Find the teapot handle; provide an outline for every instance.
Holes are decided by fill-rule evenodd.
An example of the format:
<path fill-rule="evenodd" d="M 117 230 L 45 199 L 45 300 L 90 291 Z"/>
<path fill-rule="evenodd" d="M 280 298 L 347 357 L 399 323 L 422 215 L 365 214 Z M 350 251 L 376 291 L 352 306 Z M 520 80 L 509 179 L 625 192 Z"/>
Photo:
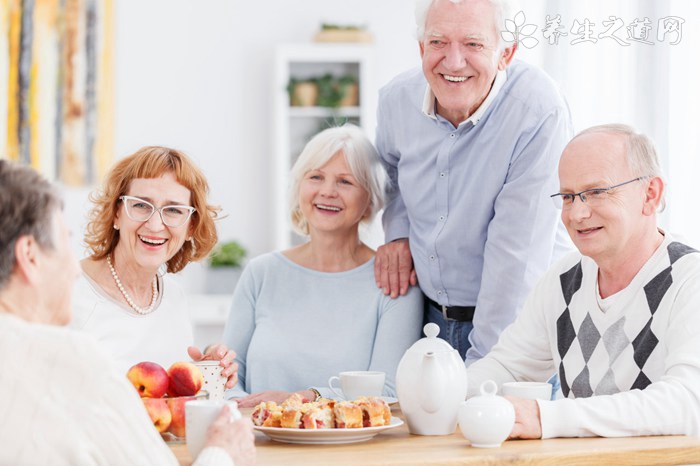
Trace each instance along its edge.
<path fill-rule="evenodd" d="M 435 353 L 431 352 L 427 352 L 424 356 L 421 366 L 421 370 L 419 388 L 419 401 L 422 408 L 429 413 L 436 413 L 441 407 L 446 397 L 444 393 L 446 388 L 444 382 L 445 378 L 442 367 L 438 363 Z"/>

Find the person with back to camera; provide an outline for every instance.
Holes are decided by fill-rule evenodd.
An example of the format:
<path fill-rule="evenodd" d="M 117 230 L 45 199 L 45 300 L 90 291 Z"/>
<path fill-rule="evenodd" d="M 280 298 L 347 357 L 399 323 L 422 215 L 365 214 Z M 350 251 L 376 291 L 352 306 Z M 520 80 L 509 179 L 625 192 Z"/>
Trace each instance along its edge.
<path fill-rule="evenodd" d="M 0 159 L 0 384 L 3 388 L 0 405 L 3 421 L 0 425 L 0 465 L 40 464 L 45 465 L 177 465 L 178 461 L 155 429 L 137 393 L 121 371 L 91 336 L 65 327 L 71 317 L 71 286 L 79 274 L 79 266 L 70 248 L 69 231 L 64 219 L 61 200 L 56 189 L 30 168 Z M 205 448 L 195 460 L 194 465 L 243 466 L 255 464 L 255 450 L 252 424 L 248 419 L 231 422 L 231 413 L 226 406 L 209 428 Z"/>
<path fill-rule="evenodd" d="M 506 0 L 418 0 L 415 10 L 422 67 L 399 75 L 380 91 L 376 140 L 378 150 L 392 182 L 383 218 L 386 244 L 377 250 L 375 269 L 377 283 L 387 295 L 398 296 L 417 283 L 426 297 L 425 320 L 439 325 L 441 335 L 470 363 L 484 356 L 496 342 L 501 331 L 514 320 L 530 289 L 548 266 L 570 246 L 556 213 L 552 212 L 545 195 L 557 188 L 556 167 L 562 150 L 572 135 L 572 125 L 567 103 L 550 78 L 536 67 L 513 59 L 518 45 L 504 43 L 499 35 L 511 13 Z"/>
<path fill-rule="evenodd" d="M 189 262 L 205 258 L 216 244 L 217 235 L 214 223 L 219 209 L 207 203 L 208 184 L 203 174 L 184 153 L 166 147 L 152 146 L 143 148 L 116 163 L 105 178 L 102 190 L 92 194 L 93 205 L 85 239 L 92 254 L 81 262 L 82 272 L 76 286 L 73 326 L 94 335 L 126 372 L 130 366 L 142 361 L 153 361 L 167 368 L 173 363 L 190 358 L 220 360 L 229 389 L 236 383 L 235 353 L 220 344 L 209 346 L 203 355 L 193 344 L 193 333 L 186 299 L 180 287 L 166 274 L 180 272 Z"/>
<path fill-rule="evenodd" d="M 382 371 L 386 373 L 385 395 L 394 397 L 396 368 L 403 354 L 420 335 L 422 298 L 417 288 L 399 299 L 391 299 L 376 288 L 373 275 L 374 251 L 360 240 L 359 225 L 370 221 L 383 204 L 383 173 L 373 145 L 359 128 L 349 124 L 341 127 L 326 129 L 310 140 L 292 168 L 291 209 L 292 222 L 296 230 L 309 238 L 307 242 L 284 251 L 265 254 L 250 261 L 237 284 L 224 334 L 225 345 L 236 350 L 240 381 L 231 393 L 242 407 L 253 406 L 264 401 L 282 402 L 296 391 L 307 401 L 332 396 L 326 384 L 329 378 L 341 371 L 360 370 Z"/>

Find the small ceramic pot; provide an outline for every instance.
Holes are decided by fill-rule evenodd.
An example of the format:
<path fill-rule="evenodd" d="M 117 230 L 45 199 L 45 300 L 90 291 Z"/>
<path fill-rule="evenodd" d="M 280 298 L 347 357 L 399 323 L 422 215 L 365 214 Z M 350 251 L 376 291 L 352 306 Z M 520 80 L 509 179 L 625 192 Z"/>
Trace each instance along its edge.
<path fill-rule="evenodd" d="M 470 441 L 472 447 L 487 448 L 495 448 L 500 446 L 503 441 L 507 439 L 512 430 L 515 420 L 515 412 L 512 404 L 504 398 L 496 395 L 498 387 L 495 382 L 489 380 L 482 383 L 480 389 L 481 395 L 471 398 L 460 405 L 458 416 L 460 429 L 465 438 Z"/>

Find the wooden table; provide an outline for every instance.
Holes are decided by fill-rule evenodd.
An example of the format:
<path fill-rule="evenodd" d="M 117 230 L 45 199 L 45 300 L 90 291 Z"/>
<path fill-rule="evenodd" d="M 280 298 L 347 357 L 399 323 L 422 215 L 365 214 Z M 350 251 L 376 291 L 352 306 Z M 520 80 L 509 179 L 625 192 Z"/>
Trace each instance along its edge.
<path fill-rule="evenodd" d="M 257 465 L 325 465 L 339 466 L 348 465 L 496 465 L 500 464 L 547 465 L 656 465 L 700 463 L 700 438 L 681 436 L 529 440 L 513 440 L 504 442 L 500 448 L 490 449 L 472 448 L 458 429 L 454 434 L 447 436 L 425 436 L 411 435 L 405 425 L 381 433 L 372 439 L 362 443 L 339 445 L 300 445 L 280 443 L 270 440 L 260 432 L 256 432 Z M 181 465 L 188 466 L 193 462 L 185 445 L 170 445 Z M 392 415 L 403 418 L 400 410 L 394 408 Z"/>

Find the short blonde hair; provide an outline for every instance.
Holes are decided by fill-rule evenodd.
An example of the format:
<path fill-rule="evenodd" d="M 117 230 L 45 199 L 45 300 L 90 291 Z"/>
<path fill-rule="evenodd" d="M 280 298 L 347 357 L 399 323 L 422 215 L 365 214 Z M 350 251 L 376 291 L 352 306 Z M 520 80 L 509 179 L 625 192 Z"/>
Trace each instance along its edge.
<path fill-rule="evenodd" d="M 209 186 L 202 172 L 184 153 L 174 149 L 158 146 L 148 146 L 121 160 L 107 174 L 101 189 L 91 194 L 89 199 L 95 204 L 89 214 L 89 220 L 85 237 L 85 242 L 92 253 L 91 258 L 95 260 L 103 259 L 111 254 L 119 241 L 119 232 L 113 228 L 114 223 L 119 206 L 119 196 L 126 195 L 132 180 L 139 178 L 156 178 L 168 173 L 173 173 L 178 182 L 191 191 L 191 204 L 196 209 L 191 218 L 192 241 L 186 241 L 181 248 L 167 263 L 167 270 L 174 273 L 183 269 L 189 262 L 200 260 L 206 257 L 216 244 L 218 239 L 214 220 L 217 219 L 220 208 L 207 203 Z"/>
<path fill-rule="evenodd" d="M 308 225 L 300 208 L 299 199 L 300 184 L 306 173 L 321 167 L 339 152 L 343 153 L 353 176 L 358 182 L 360 186 L 366 190 L 370 198 L 370 213 L 362 222 L 370 222 L 376 213 L 384 207 L 384 191 L 386 175 L 379 161 L 378 153 L 363 131 L 355 125 L 347 124 L 327 129 L 314 136 L 306 145 L 291 170 L 290 202 L 292 226 L 297 233 L 305 236 L 309 234 Z"/>

